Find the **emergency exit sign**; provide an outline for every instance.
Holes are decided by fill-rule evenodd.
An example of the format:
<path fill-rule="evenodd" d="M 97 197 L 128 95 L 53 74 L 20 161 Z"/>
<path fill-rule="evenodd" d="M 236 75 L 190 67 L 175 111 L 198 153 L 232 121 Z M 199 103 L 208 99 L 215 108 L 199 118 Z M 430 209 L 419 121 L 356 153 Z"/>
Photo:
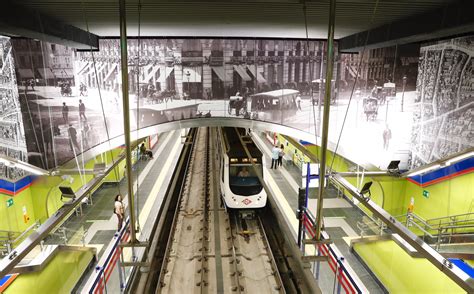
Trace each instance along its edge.
<path fill-rule="evenodd" d="M 423 197 L 428 198 L 429 198 L 429 191 L 425 190 L 423 190 Z"/>
<path fill-rule="evenodd" d="M 11 198 L 6 201 L 6 206 L 9 207 L 13 206 L 13 202 L 14 204 L 13 199 L 14 198 Z"/>

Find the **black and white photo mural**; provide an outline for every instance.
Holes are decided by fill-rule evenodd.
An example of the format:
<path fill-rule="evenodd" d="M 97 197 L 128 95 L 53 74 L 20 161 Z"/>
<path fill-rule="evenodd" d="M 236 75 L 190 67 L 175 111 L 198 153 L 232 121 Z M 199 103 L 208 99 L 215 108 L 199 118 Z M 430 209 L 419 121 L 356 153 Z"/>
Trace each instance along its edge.
<path fill-rule="evenodd" d="M 321 125 L 322 101 L 324 94 L 326 63 L 325 41 L 288 40 L 172 38 L 144 38 L 128 40 L 128 65 L 131 129 L 135 130 L 179 120 L 204 117 L 255 120 L 286 126 L 302 131 L 309 139 L 319 137 Z M 333 150 L 339 140 L 337 152 L 352 161 L 370 167 L 385 168 L 391 160 L 401 160 L 400 168 L 405 169 L 429 162 L 472 145 L 472 127 L 470 121 L 472 113 L 472 47 L 468 40 L 425 46 L 420 53 L 420 46 L 383 48 L 367 50 L 364 55 L 336 54 L 333 78 L 330 82 L 331 102 L 329 137 L 329 148 Z M 27 139 L 28 161 L 43 168 L 50 169 L 65 163 L 93 147 L 123 134 L 122 84 L 119 39 L 100 39 L 98 52 L 74 51 L 64 46 L 27 39 L 13 39 L 12 43 L 25 132 Z"/>
<path fill-rule="evenodd" d="M 27 151 L 21 113 L 20 103 L 18 97 L 17 82 L 15 72 L 15 67 L 12 52 L 12 47 L 9 37 L 0 36 L 0 154 L 24 161 L 27 161 Z M 26 175 L 23 170 L 5 165 L 4 163 L 0 163 L 0 179 L 4 179 L 14 181 Z"/>
<path fill-rule="evenodd" d="M 414 121 L 412 133 L 412 156 L 410 164 L 411 169 L 474 146 L 474 35 L 440 42 L 421 47 L 419 67 L 417 82 L 416 103 L 413 117 Z"/>

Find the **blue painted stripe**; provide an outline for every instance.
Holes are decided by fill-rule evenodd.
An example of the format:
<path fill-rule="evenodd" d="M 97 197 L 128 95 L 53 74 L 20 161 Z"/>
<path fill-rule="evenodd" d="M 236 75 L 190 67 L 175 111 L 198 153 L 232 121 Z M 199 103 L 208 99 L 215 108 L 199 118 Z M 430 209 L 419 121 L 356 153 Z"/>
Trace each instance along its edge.
<path fill-rule="evenodd" d="M 474 268 L 472 267 L 461 259 L 452 258 L 448 258 L 450 261 L 460 269 L 466 273 L 472 278 L 474 278 Z"/>
<path fill-rule="evenodd" d="M 11 277 L 11 275 L 9 274 L 7 275 L 6 275 L 0 279 L 0 287 L 1 287 L 6 284 Z"/>
<path fill-rule="evenodd" d="M 309 146 L 313 145 L 315 145 L 307 141 L 301 140 L 299 140 L 299 143 L 304 146 L 306 146 L 311 145 Z"/>
<path fill-rule="evenodd" d="M 30 175 L 21 179 L 16 182 L 11 182 L 7 180 L 1 179 L 0 180 L 0 191 L 3 193 L 12 194 L 25 188 L 26 187 L 30 186 L 33 181 L 36 177 Z"/>
<path fill-rule="evenodd" d="M 471 157 L 458 162 L 451 165 L 434 170 L 425 174 L 419 175 L 414 176 L 410 178 L 412 181 L 420 185 L 427 185 L 433 182 L 433 183 L 441 181 L 444 178 L 449 178 L 454 176 L 458 174 L 463 174 L 463 172 L 467 172 L 474 168 L 474 157 Z"/>

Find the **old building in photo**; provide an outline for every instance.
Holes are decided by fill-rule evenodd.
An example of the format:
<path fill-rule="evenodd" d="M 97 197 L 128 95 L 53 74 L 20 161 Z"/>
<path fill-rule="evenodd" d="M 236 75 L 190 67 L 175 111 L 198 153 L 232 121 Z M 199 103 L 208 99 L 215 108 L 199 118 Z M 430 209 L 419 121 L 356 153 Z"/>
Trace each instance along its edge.
<path fill-rule="evenodd" d="M 242 91 L 255 92 L 283 88 L 294 88 L 306 92 L 311 81 L 320 78 L 323 73 L 321 62 L 323 58 L 324 41 L 297 41 L 241 39 L 197 39 L 133 39 L 128 41 L 130 91 L 143 97 L 148 95 L 150 91 L 169 91 L 184 99 L 221 99 Z M 108 91 L 118 92 L 121 84 L 119 40 L 115 39 L 105 39 L 100 41 L 100 50 L 92 54 L 84 52 L 76 53 L 76 83 L 84 83 L 89 87 L 100 87 Z"/>

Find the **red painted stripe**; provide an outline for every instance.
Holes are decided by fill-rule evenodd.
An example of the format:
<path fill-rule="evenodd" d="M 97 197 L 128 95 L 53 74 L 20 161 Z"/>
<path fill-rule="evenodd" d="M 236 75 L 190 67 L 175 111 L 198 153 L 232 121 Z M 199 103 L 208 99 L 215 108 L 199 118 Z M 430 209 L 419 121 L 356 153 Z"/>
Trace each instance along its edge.
<path fill-rule="evenodd" d="M 7 289 L 12 282 L 16 279 L 19 274 L 11 274 L 7 281 L 0 287 L 0 293 L 4 293 L 2 292 Z"/>
<path fill-rule="evenodd" d="M 33 184 L 31 183 L 28 184 L 21 188 L 13 191 L 2 188 L 0 188 L 0 193 L 12 196 L 16 196 L 16 194 L 21 192 L 28 188 Z"/>
<path fill-rule="evenodd" d="M 113 255 L 104 272 L 105 277 L 106 279 L 104 284 L 104 276 L 101 276 L 98 283 L 94 293 L 103 293 L 103 289 L 105 288 L 105 285 L 108 281 L 112 272 L 115 267 L 119 254 L 118 253 L 118 249 L 117 247 Z M 125 231 L 126 233 L 122 235 L 121 240 L 128 240 L 129 235 L 129 231 Z M 112 266 L 112 267 L 109 266 L 113 265 Z"/>
<path fill-rule="evenodd" d="M 356 291 L 352 284 L 348 279 L 345 274 L 343 270 L 341 268 L 340 271 L 340 275 L 341 275 L 343 280 L 348 287 L 350 291 L 350 292 L 345 288 L 346 292 L 350 293 L 356 293 Z M 341 283 L 343 286 L 344 288 L 344 283 Z"/>

